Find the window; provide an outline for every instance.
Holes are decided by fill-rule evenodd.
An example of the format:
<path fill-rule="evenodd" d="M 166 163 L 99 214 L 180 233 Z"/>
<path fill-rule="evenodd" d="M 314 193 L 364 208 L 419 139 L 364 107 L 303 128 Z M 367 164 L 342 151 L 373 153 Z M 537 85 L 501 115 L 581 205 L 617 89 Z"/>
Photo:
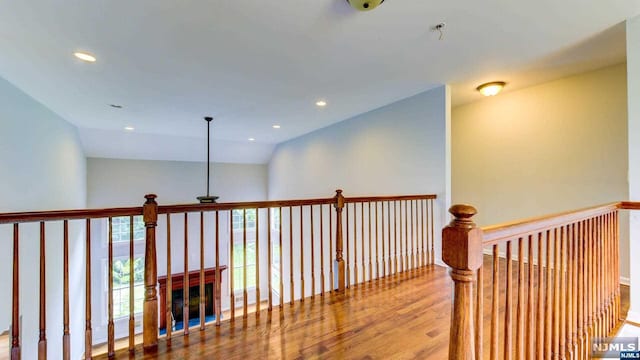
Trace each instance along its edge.
<path fill-rule="evenodd" d="M 280 290 L 279 286 L 280 282 L 280 248 L 279 243 L 273 243 L 272 246 L 272 269 L 271 273 L 272 277 L 272 289 L 278 294 Z"/>
<path fill-rule="evenodd" d="M 119 243 L 126 242 L 130 241 L 130 217 L 124 216 L 126 217 L 116 217 L 112 218 L 112 235 L 113 243 Z M 133 234 L 134 241 L 143 240 L 145 239 L 145 225 L 142 216 L 133 216 L 134 225 Z"/>
<path fill-rule="evenodd" d="M 271 231 L 276 232 L 276 241 L 272 242 L 272 266 L 271 264 L 272 272 L 271 270 L 272 289 L 275 293 L 279 294 L 280 272 L 280 247 L 278 239 L 279 234 L 280 230 L 280 208 L 270 208 L 271 214 Z"/>
<path fill-rule="evenodd" d="M 271 213 L 271 229 L 274 231 L 279 232 L 280 230 L 280 208 L 272 208 L 270 209 Z"/>
<path fill-rule="evenodd" d="M 132 280 L 134 285 L 134 313 L 141 313 L 143 309 L 144 293 L 144 257 L 136 257 L 133 261 L 134 270 L 133 277 L 130 271 L 130 258 L 114 259 L 113 264 L 113 298 L 114 318 L 121 318 L 129 315 L 130 299 L 129 287 Z"/>
<path fill-rule="evenodd" d="M 113 277 L 113 299 L 114 319 L 129 317 L 130 297 L 129 288 L 132 281 L 134 289 L 133 305 L 135 314 L 142 313 L 144 300 L 144 262 L 143 247 L 136 246 L 134 258 L 130 259 L 128 255 L 131 237 L 131 225 L 133 225 L 133 241 L 140 241 L 145 239 L 145 225 L 142 216 L 124 217 L 113 217 L 111 220 L 111 230 L 114 254 L 112 273 Z M 107 261 L 104 261 L 104 272 L 106 279 L 109 270 Z M 105 298 L 109 297 L 108 290 L 108 281 L 105 281 Z M 133 275 L 130 268 L 131 261 L 133 261 Z M 133 218 L 133 224 L 130 223 Z"/>
<path fill-rule="evenodd" d="M 235 231 L 242 231 L 244 223 L 245 213 L 246 211 L 246 219 L 247 223 L 246 226 L 247 230 L 255 230 L 256 226 L 256 209 L 247 209 L 245 210 L 232 210 L 232 229 Z"/>
<path fill-rule="evenodd" d="M 233 272 L 234 280 L 234 289 L 243 289 L 244 273 L 245 269 L 244 264 L 244 251 L 242 242 L 235 242 L 233 250 L 234 274 Z M 246 288 L 254 288 L 256 285 L 256 279 L 255 274 L 256 268 L 255 264 L 256 254 L 256 243 L 252 240 L 251 242 L 247 241 L 246 255 L 247 261 L 246 272 L 247 270 L 247 279 Z"/>

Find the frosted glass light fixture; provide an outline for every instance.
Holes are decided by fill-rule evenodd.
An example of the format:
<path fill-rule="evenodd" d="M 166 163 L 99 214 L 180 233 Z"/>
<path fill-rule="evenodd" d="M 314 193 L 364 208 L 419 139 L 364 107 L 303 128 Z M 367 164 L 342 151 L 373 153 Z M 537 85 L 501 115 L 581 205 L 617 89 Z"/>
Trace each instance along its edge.
<path fill-rule="evenodd" d="M 482 95 L 487 96 L 494 96 L 498 94 L 506 84 L 507 83 L 500 81 L 496 81 L 498 82 L 492 82 L 486 83 L 481 85 L 476 88 Z"/>

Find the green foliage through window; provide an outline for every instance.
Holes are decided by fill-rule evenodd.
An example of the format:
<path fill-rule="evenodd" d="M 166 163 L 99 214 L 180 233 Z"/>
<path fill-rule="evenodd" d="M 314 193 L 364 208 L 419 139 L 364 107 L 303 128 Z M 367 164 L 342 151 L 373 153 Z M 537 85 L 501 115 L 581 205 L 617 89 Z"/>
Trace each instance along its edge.
<path fill-rule="evenodd" d="M 144 293 L 144 261 L 143 257 L 138 257 L 133 260 L 134 271 L 132 276 L 130 269 L 130 259 L 114 259 L 113 264 L 113 292 L 114 318 L 124 317 L 129 315 L 130 307 L 130 297 L 129 288 L 131 279 L 133 279 L 134 293 L 134 313 L 141 313 L 143 309 Z"/>

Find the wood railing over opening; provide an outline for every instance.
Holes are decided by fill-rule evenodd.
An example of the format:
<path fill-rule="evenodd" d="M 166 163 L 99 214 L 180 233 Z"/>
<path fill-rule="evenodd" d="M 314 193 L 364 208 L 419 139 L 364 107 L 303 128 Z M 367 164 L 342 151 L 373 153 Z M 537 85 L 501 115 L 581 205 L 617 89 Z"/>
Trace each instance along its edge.
<path fill-rule="evenodd" d="M 640 210 L 640 203 L 620 202 L 585 209 L 478 229 L 471 219 L 477 210 L 469 205 L 455 205 L 449 210 L 455 219 L 443 230 L 443 259 L 451 268 L 454 290 L 449 355 L 449 359 L 552 359 L 585 359 L 591 356 L 591 339 L 610 335 L 620 323 L 619 252 L 619 213 L 621 209 Z"/>
<path fill-rule="evenodd" d="M 40 270 L 38 358 L 46 359 L 47 354 L 45 238 L 61 237 L 63 248 L 63 318 L 62 359 L 71 358 L 71 336 L 84 336 L 84 358 L 92 358 L 95 340 L 92 298 L 99 289 L 92 289 L 92 255 L 92 247 L 98 240 L 106 243 L 107 282 L 106 311 L 106 352 L 111 357 L 116 354 L 116 323 L 126 323 L 128 332 L 123 343 L 132 352 L 136 346 L 137 323 L 142 317 L 142 338 L 145 351 L 152 351 L 158 346 L 160 315 L 165 325 L 164 333 L 168 346 L 175 334 L 172 323 L 182 321 L 181 335 L 187 335 L 194 326 L 204 331 L 207 322 L 219 323 L 254 312 L 258 317 L 263 305 L 270 311 L 287 303 L 292 306 L 308 297 L 322 296 L 331 291 L 343 292 L 351 286 L 434 263 L 434 195 L 387 196 L 347 198 L 338 189 L 334 197 L 315 199 L 159 206 L 154 195 L 147 195 L 142 207 L 0 214 L 0 223 L 13 227 L 11 359 L 20 359 L 23 346 L 20 336 L 20 283 L 19 262 L 26 260 L 19 250 L 20 241 L 34 241 L 21 238 L 21 230 L 31 223 L 39 225 Z M 70 311 L 70 295 L 76 298 L 75 289 L 69 289 L 69 244 L 74 244 L 79 235 L 84 243 L 85 314 Z M 138 240 L 144 243 L 144 299 L 141 313 L 136 313 L 135 248 Z M 128 261 L 128 266 L 120 265 L 128 271 L 129 280 L 126 288 L 114 288 L 114 264 L 117 248 Z M 190 318 L 190 294 L 188 273 L 198 273 L 197 323 Z M 174 318 L 172 279 L 182 275 L 182 319 Z M 158 314 L 158 273 L 166 275 L 166 313 Z M 84 334 L 71 334 L 70 323 L 77 316 L 83 316 Z M 205 269 L 215 268 L 212 293 L 206 293 Z M 116 318 L 114 296 L 116 291 L 127 299 L 126 307 L 120 301 Z M 206 312 L 206 302 L 213 296 L 213 320 Z M 100 226 L 107 229 L 104 238 L 96 235 Z"/>

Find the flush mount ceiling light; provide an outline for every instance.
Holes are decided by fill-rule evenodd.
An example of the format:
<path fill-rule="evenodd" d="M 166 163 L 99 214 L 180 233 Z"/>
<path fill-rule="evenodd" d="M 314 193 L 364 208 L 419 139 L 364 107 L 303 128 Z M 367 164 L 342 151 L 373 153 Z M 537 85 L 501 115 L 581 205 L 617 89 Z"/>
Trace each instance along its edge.
<path fill-rule="evenodd" d="M 492 82 L 486 83 L 481 85 L 476 88 L 482 95 L 487 96 L 494 96 L 498 94 L 506 84 L 505 82 L 499 81 L 497 82 Z"/>
<path fill-rule="evenodd" d="M 355 9 L 361 11 L 367 11 L 375 9 L 377 7 L 385 1 L 383 0 L 347 0 L 348 3 Z"/>
<path fill-rule="evenodd" d="M 324 100 L 319 100 L 316 102 L 316 106 L 321 107 L 323 107 L 327 105 L 327 102 Z"/>
<path fill-rule="evenodd" d="M 275 129 L 279 129 L 282 127 L 280 125 L 276 124 L 271 127 Z"/>
<path fill-rule="evenodd" d="M 91 54 L 84 52 L 76 52 L 75 51 L 74 56 L 83 61 L 92 63 L 97 61 L 96 57 Z"/>
<path fill-rule="evenodd" d="M 136 129 L 132 126 L 127 126 L 123 128 L 127 131 L 133 131 Z"/>
<path fill-rule="evenodd" d="M 251 142 L 255 141 L 255 138 L 248 138 L 248 141 L 252 141 Z"/>

